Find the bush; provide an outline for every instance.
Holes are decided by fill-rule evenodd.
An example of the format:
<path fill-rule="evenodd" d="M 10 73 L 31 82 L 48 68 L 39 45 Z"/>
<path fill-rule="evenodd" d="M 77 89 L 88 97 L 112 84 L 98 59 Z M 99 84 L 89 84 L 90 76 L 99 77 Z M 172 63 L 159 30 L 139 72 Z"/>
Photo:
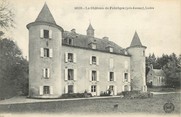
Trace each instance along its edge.
<path fill-rule="evenodd" d="M 86 97 L 92 97 L 91 93 L 71 93 L 73 94 L 66 93 L 68 94 L 64 94 L 60 97 L 65 99 L 68 98 L 86 98 L 84 97 L 88 98 Z"/>
<path fill-rule="evenodd" d="M 105 92 L 101 92 L 100 96 L 110 96 L 110 93 Z"/>
<path fill-rule="evenodd" d="M 149 98 L 153 97 L 153 94 L 149 92 L 145 92 L 135 91 L 124 91 L 123 93 L 122 91 L 122 96 L 123 94 L 124 98 L 132 99 L 137 98 L 142 99 Z"/>

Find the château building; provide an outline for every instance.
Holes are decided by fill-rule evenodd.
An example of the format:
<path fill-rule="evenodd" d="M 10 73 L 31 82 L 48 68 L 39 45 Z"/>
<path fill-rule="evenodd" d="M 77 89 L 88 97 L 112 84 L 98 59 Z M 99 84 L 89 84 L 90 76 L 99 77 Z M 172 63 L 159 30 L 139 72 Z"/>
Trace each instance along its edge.
<path fill-rule="evenodd" d="M 145 51 L 146 47 L 142 45 L 137 33 L 136 31 L 134 35 L 131 43 L 129 47 L 123 48 L 113 42 L 107 37 L 99 38 L 95 37 L 95 30 L 90 23 L 86 31 L 87 33 L 86 35 L 78 34 L 74 28 L 70 31 L 65 31 L 61 26 L 57 25 L 46 3 L 45 4 L 35 21 L 27 25 L 29 32 L 29 97 L 38 98 L 59 98 L 62 94 L 69 93 L 82 93 L 86 91 L 90 93 L 94 96 L 98 96 L 102 93 L 106 92 L 108 89 L 112 91 L 111 95 L 116 95 L 124 91 L 139 90 L 144 92 L 148 90 L 147 89 L 145 78 Z"/>

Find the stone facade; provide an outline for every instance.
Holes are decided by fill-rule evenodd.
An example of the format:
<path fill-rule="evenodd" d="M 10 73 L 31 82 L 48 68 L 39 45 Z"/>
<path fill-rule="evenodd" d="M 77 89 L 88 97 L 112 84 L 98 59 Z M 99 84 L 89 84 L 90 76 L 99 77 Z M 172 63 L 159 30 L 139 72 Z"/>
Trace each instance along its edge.
<path fill-rule="evenodd" d="M 142 91 L 146 91 L 145 72 L 145 51 L 146 47 L 142 45 L 138 36 L 136 32 L 134 36 L 131 44 L 129 48 L 124 49 L 108 39 L 108 37 L 102 39 L 96 38 L 95 39 L 94 30 L 90 24 L 87 30 L 87 35 L 81 35 L 76 33 L 75 28 L 70 32 L 64 31 L 62 27 L 58 26 L 55 21 L 46 4 L 45 4 L 40 13 L 35 21 L 27 25 L 29 32 L 29 97 L 40 98 L 57 98 L 66 93 L 82 93 L 86 91 L 90 93 L 94 96 L 99 96 L 100 94 L 111 90 L 111 95 L 116 95 L 123 91 L 138 90 Z"/>
<path fill-rule="evenodd" d="M 147 75 L 147 84 L 150 84 L 148 85 L 158 87 L 165 86 L 166 86 L 166 76 L 163 70 L 161 69 L 154 69 L 152 65 L 151 65 L 150 69 Z"/>

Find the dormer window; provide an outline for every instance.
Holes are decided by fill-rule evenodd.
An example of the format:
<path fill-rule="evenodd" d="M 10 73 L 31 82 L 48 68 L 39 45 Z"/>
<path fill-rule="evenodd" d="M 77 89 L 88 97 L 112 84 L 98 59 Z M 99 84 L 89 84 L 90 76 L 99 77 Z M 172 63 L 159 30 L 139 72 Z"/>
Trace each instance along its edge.
<path fill-rule="evenodd" d="M 106 50 L 112 53 L 113 51 L 113 47 L 110 45 L 109 44 L 106 48 Z"/>
<path fill-rule="evenodd" d="M 68 43 L 69 45 L 73 45 L 73 39 L 68 39 Z"/>
<path fill-rule="evenodd" d="M 96 49 L 97 47 L 97 46 L 96 42 L 91 42 L 89 45 L 91 49 Z"/>
<path fill-rule="evenodd" d="M 73 39 L 69 38 L 66 38 L 65 41 L 66 44 L 69 45 L 73 45 Z"/>
<path fill-rule="evenodd" d="M 113 48 L 111 47 L 109 47 L 109 52 L 113 52 Z"/>
<path fill-rule="evenodd" d="M 92 49 L 96 49 L 96 44 L 92 44 Z"/>

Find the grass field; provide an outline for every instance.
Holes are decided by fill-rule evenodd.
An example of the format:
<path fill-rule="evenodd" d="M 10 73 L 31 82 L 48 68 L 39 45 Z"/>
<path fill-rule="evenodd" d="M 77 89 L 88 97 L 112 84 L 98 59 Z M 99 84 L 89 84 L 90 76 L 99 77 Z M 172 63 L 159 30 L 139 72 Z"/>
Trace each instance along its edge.
<path fill-rule="evenodd" d="M 143 99 L 123 99 L 119 97 L 117 98 L 101 99 L 97 99 L 89 100 L 91 99 L 85 100 L 63 101 L 43 102 L 34 103 L 20 104 L 4 105 L 0 105 L 0 113 L 63 113 L 61 114 L 72 113 L 103 113 L 101 114 L 110 113 L 118 113 L 116 114 L 123 113 L 135 113 L 135 112 L 139 113 L 158 114 L 164 114 L 163 106 L 169 99 L 175 106 L 175 110 L 172 112 L 175 114 L 179 114 L 180 112 L 180 94 L 176 93 L 178 94 L 172 94 L 156 95 L 155 94 L 153 98 Z M 118 104 L 118 108 L 116 109 L 112 108 L 114 107 L 112 106 L 116 104 Z"/>

